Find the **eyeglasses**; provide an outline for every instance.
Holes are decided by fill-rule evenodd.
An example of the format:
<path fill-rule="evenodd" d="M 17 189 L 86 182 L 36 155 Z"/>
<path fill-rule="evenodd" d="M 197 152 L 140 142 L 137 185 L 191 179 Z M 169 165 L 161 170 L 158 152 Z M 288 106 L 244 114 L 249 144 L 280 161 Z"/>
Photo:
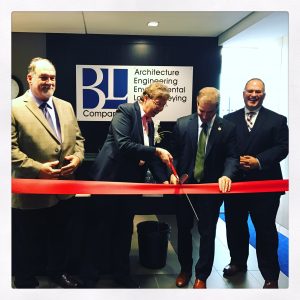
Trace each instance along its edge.
<path fill-rule="evenodd" d="M 156 106 L 157 107 L 163 109 L 168 106 L 167 103 L 160 103 L 160 102 L 153 99 L 151 99 L 154 103 Z"/>

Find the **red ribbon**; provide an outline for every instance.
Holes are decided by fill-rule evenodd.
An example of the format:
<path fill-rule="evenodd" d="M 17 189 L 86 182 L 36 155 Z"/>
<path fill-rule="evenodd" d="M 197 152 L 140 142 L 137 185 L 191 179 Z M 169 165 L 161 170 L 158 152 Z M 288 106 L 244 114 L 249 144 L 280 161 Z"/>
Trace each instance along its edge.
<path fill-rule="evenodd" d="M 166 184 L 150 184 L 138 183 L 116 182 L 92 181 L 62 180 L 28 179 L 24 179 L 12 178 L 12 192 L 18 194 L 111 194 L 186 194 L 220 194 L 218 183 L 198 184 L 180 184 L 176 185 Z M 284 192 L 289 190 L 288 185 L 288 180 L 266 180 L 264 181 L 238 182 L 232 184 L 230 194 L 243 193 L 254 193 L 277 192 Z"/>

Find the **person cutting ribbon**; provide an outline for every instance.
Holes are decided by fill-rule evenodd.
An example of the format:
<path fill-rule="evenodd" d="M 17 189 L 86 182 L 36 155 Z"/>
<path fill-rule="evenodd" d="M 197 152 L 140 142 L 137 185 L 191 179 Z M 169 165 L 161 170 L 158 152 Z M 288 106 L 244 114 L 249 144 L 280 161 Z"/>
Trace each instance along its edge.
<path fill-rule="evenodd" d="M 172 143 L 172 153 L 174 156 L 174 165 L 179 175 L 185 174 L 189 175 L 186 183 L 200 184 L 207 183 L 219 183 L 219 190 L 223 193 L 230 191 L 231 185 L 231 180 L 236 172 L 238 167 L 238 157 L 236 153 L 235 125 L 228 121 L 222 119 L 216 115 L 219 102 L 219 91 L 213 87 L 207 87 L 200 90 L 197 99 L 197 113 L 177 119 L 174 129 L 174 139 Z M 222 203 L 222 198 L 218 195 L 205 195 L 191 195 L 191 201 L 192 205 L 185 199 L 178 199 L 177 204 L 177 213 L 176 213 L 178 232 L 178 258 L 180 263 L 181 269 L 176 281 L 177 287 L 183 287 L 189 284 L 192 274 L 193 265 L 192 250 L 192 237 L 191 232 L 194 222 L 193 207 L 197 216 L 198 216 L 197 225 L 200 236 L 199 258 L 195 266 L 195 277 L 194 288 L 206 288 L 206 281 L 210 274 L 212 269 L 214 257 L 214 245 L 217 221 L 219 214 L 219 209 Z M 179 178 L 172 174 L 170 180 L 171 183 L 175 184 L 179 183 Z"/>
<path fill-rule="evenodd" d="M 148 167 L 156 181 L 162 183 L 168 183 L 167 167 L 173 159 L 172 155 L 165 149 L 154 146 L 154 127 L 152 118 L 163 110 L 170 96 L 168 87 L 156 81 L 144 89 L 139 101 L 120 105 L 111 123 L 107 137 L 96 159 L 91 171 L 92 179 L 100 181 L 133 182 L 144 182 Z M 99 253 L 104 262 L 111 260 L 110 270 L 116 283 L 121 287 L 130 288 L 138 288 L 139 284 L 130 276 L 130 263 L 129 258 L 133 228 L 133 214 L 130 208 L 130 202 L 137 196 L 123 196 L 121 200 L 116 196 L 98 196 L 91 200 L 91 211 L 86 250 L 81 275 L 86 287 L 94 287 L 98 279 L 99 271 L 98 265 L 102 266 L 98 259 Z M 101 237 L 106 236 L 108 241 L 98 241 Z"/>

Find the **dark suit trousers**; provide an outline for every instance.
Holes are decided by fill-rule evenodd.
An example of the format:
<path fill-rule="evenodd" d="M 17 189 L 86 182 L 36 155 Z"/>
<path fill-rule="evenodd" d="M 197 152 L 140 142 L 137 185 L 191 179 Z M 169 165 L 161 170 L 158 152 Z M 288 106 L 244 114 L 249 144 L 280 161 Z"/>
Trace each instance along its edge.
<path fill-rule="evenodd" d="M 137 196 L 126 196 L 122 195 L 110 196 L 100 196 L 94 195 L 89 200 L 87 222 L 85 237 L 85 253 L 83 257 L 80 274 L 82 279 L 96 281 L 99 275 L 105 273 L 111 273 L 115 278 L 119 276 L 128 276 L 130 272 L 130 262 L 129 257 L 131 246 L 131 242 L 133 230 L 133 214 L 130 207 L 131 200 Z"/>
<path fill-rule="evenodd" d="M 265 280 L 278 280 L 280 270 L 277 251 L 278 249 L 278 233 L 277 233 L 275 221 L 280 201 L 280 195 L 267 193 L 261 194 L 234 195 L 225 199 L 225 210 L 227 237 L 228 246 L 230 251 L 231 259 L 232 263 L 244 266 L 247 262 L 249 251 L 249 233 L 247 221 L 249 213 L 256 231 L 256 250 L 259 269 Z"/>
<path fill-rule="evenodd" d="M 197 279 L 206 280 L 209 276 L 212 269 L 214 258 L 215 245 L 216 225 L 218 220 L 220 207 L 223 201 L 215 195 L 190 195 L 190 198 L 198 215 L 199 221 L 197 225 L 200 237 L 199 258 L 195 266 L 195 274 Z M 191 231 L 193 227 L 194 214 L 186 198 L 183 196 L 177 200 L 177 215 L 178 238 L 178 257 L 181 267 L 181 271 L 192 272 L 193 260 L 193 244 Z"/>
<path fill-rule="evenodd" d="M 48 275 L 53 276 L 61 274 L 65 272 L 66 265 L 67 261 L 66 256 L 66 230 L 68 215 L 68 199 L 50 208 L 21 210 L 13 208 L 12 211 L 12 257 L 13 273 L 19 281 L 29 281 L 46 270 Z"/>

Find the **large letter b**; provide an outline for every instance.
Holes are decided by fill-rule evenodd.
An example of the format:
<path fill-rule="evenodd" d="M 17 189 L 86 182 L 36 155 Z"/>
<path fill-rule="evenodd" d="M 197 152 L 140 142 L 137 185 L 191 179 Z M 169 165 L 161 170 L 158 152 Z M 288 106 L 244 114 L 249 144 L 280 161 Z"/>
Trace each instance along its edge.
<path fill-rule="evenodd" d="M 99 66 L 95 66 L 91 65 L 87 66 L 78 65 L 76 66 L 77 88 L 77 98 L 78 96 L 82 97 L 82 104 L 84 109 L 94 108 L 98 107 L 101 108 L 104 106 L 106 97 L 102 90 L 101 91 L 98 87 L 103 80 L 103 74 Z"/>

